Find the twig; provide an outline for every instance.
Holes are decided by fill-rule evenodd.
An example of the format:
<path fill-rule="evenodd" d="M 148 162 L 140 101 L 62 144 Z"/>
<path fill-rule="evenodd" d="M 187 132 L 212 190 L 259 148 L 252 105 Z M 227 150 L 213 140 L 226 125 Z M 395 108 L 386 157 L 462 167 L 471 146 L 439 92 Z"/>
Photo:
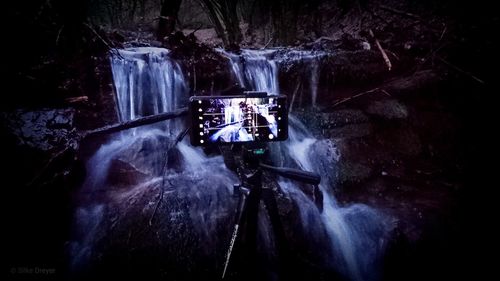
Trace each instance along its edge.
<path fill-rule="evenodd" d="M 421 17 L 417 15 L 403 11 L 392 8 L 384 5 L 380 5 L 381 10 L 382 9 L 393 13 L 396 14 L 413 18 L 417 20 L 421 20 Z"/>
<path fill-rule="evenodd" d="M 447 30 L 447 26 L 445 25 L 443 30 L 438 41 L 439 42 L 443 39 L 445 34 Z"/>
<path fill-rule="evenodd" d="M 380 88 L 376 88 L 363 92 L 359 93 L 353 96 L 345 98 L 337 102 L 335 102 L 332 106 L 332 108 L 349 101 L 367 94 L 376 92 L 380 90 Z"/>
<path fill-rule="evenodd" d="M 485 84 L 485 82 L 481 79 L 470 73 L 454 65 L 449 62 L 438 56 L 437 59 L 439 60 L 448 66 L 461 73 L 467 76 L 468 76 L 477 82 L 481 84 Z"/>
<path fill-rule="evenodd" d="M 273 34 L 274 36 L 274 32 L 272 35 L 271 33 L 271 36 L 267 43 L 263 46 L 263 49 L 267 48 L 272 41 L 273 41 L 274 37 Z"/>
<path fill-rule="evenodd" d="M 65 102 L 72 104 L 77 103 L 85 103 L 89 101 L 88 96 L 81 96 L 77 97 L 73 97 L 67 98 L 66 97 Z"/>
<path fill-rule="evenodd" d="M 66 152 L 72 147 L 68 146 L 66 147 L 57 153 L 52 157 L 51 157 L 40 171 L 27 185 L 30 186 L 34 184 L 38 179 L 42 177 L 43 173 L 44 175 L 45 173 L 55 160 L 58 159 L 66 153 Z"/>
<path fill-rule="evenodd" d="M 399 56 L 395 53 L 391 51 L 386 49 L 385 51 L 390 54 L 398 61 L 400 60 Z"/>
<path fill-rule="evenodd" d="M 290 114 L 292 112 L 292 108 L 296 97 L 296 95 L 302 83 L 303 82 L 299 81 L 296 86 L 293 93 L 289 108 L 288 113 Z"/>
<path fill-rule="evenodd" d="M 84 23 L 84 27 L 85 26 L 94 33 L 95 36 L 102 41 L 105 46 L 108 47 L 109 50 L 113 50 L 114 48 L 110 46 L 110 45 L 105 39 L 101 37 L 97 31 L 88 24 L 86 23 Z"/>
<path fill-rule="evenodd" d="M 196 28 L 191 32 L 187 35 L 185 36 L 188 37 L 195 34 L 195 32 L 199 30 L 200 28 L 201 30 L 202 24 L 199 24 L 197 28 Z"/>
<path fill-rule="evenodd" d="M 373 29 L 369 29 L 369 33 L 372 38 L 374 39 L 377 46 L 387 66 L 389 71 L 391 70 L 392 66 L 391 62 L 389 58 L 384 50 L 381 45 L 379 41 L 375 36 L 372 30 Z"/>
<path fill-rule="evenodd" d="M 195 92 L 197 87 L 196 80 L 196 66 L 197 65 L 193 64 L 193 92 Z"/>
<path fill-rule="evenodd" d="M 160 195 L 156 205 L 153 213 L 150 218 L 149 222 L 149 226 L 152 226 L 152 223 L 155 216 L 163 199 L 165 191 L 164 192 L 165 180 L 165 173 L 167 168 L 168 162 L 168 155 L 173 148 L 183 139 L 190 129 L 188 128 L 179 133 L 174 142 L 166 151 L 165 154 L 165 162 L 162 168 L 162 169 L 161 173 L 163 177 L 162 180 Z"/>
<path fill-rule="evenodd" d="M 63 30 L 65 25 L 63 24 L 59 30 L 57 35 L 56 38 L 55 45 L 58 46 L 58 41 L 59 43 L 60 36 Z"/>
<path fill-rule="evenodd" d="M 415 70 L 415 72 L 419 71 L 421 66 L 423 66 L 430 58 L 435 56 L 437 52 L 438 52 L 447 45 L 445 44 L 447 43 L 443 43 L 434 49 L 431 49 L 427 55 L 425 57 L 417 66 Z M 445 34 L 447 29 L 446 24 L 442 32 L 441 33 L 440 37 L 436 43 L 437 44 L 441 42 L 444 37 Z"/>
<path fill-rule="evenodd" d="M 390 97 L 392 97 L 392 95 L 384 89 L 379 90 L 386 95 Z"/>
<path fill-rule="evenodd" d="M 107 48 L 116 55 L 122 59 L 124 59 L 124 57 L 118 52 L 116 48 L 112 47 L 103 37 L 99 35 L 99 33 L 88 24 L 86 23 L 84 23 L 84 27 L 85 26 L 94 33 L 97 38 L 100 39 Z"/>
<path fill-rule="evenodd" d="M 155 216 L 160 205 L 163 200 L 164 194 L 164 184 L 162 180 L 162 185 L 160 187 L 160 193 L 159 198 L 155 207 L 154 211 L 149 220 L 149 226 L 152 226 L 152 223 Z"/>

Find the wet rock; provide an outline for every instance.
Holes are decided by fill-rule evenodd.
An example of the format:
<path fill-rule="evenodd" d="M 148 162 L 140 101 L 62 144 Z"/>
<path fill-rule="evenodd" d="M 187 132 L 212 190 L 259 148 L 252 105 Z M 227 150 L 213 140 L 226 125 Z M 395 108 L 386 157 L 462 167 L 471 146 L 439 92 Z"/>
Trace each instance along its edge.
<path fill-rule="evenodd" d="M 423 147 L 419 136 L 412 128 L 403 125 L 386 128 L 382 128 L 379 134 L 373 135 L 377 142 L 384 148 L 389 151 L 392 151 L 392 155 L 396 154 L 400 154 L 404 155 L 413 156 L 419 155 L 422 151 Z M 390 156 L 386 157 L 391 160 Z"/>
<path fill-rule="evenodd" d="M 444 78 L 435 71 L 433 70 L 421 70 L 423 71 L 418 71 L 409 76 L 400 78 L 392 81 L 386 85 L 386 90 L 392 94 L 390 95 L 397 95 L 401 96 L 411 94 L 422 95 L 422 90 L 436 84 Z"/>
<path fill-rule="evenodd" d="M 339 161 L 339 180 L 341 184 L 358 183 L 362 182 L 370 177 L 372 173 L 372 169 L 370 166 L 355 162 L 351 161 Z"/>
<path fill-rule="evenodd" d="M 111 186 L 131 186 L 136 185 L 143 181 L 147 176 L 146 174 L 139 171 L 129 163 L 123 161 L 118 159 L 112 159 L 111 162 L 108 174 L 107 183 Z"/>
<path fill-rule="evenodd" d="M 351 124 L 339 127 L 328 129 L 324 129 L 322 133 L 323 133 L 324 137 L 335 139 L 342 138 L 348 139 L 349 138 L 357 138 L 369 135 L 369 134 L 373 133 L 373 128 L 372 124 L 368 123 L 362 123 L 360 124 Z"/>
<path fill-rule="evenodd" d="M 351 109 L 346 109 L 344 110 L 339 110 L 329 113 L 322 113 L 320 117 L 321 123 L 321 128 L 327 129 L 344 126 L 343 125 L 364 123 L 369 121 L 369 118 L 361 110 Z"/>
<path fill-rule="evenodd" d="M 366 110 L 366 112 L 372 115 L 385 119 L 389 120 L 396 119 L 406 119 L 408 116 L 408 110 L 406 106 L 398 101 L 394 99 L 384 99 L 386 100 L 375 101 L 370 104 Z"/>
<path fill-rule="evenodd" d="M 366 50 L 362 49 L 357 51 L 337 51 L 334 55 L 329 57 L 329 61 L 326 67 L 326 72 L 331 72 L 336 85 L 336 86 L 343 85 L 361 85 L 372 82 L 379 81 L 389 76 L 386 70 L 383 60 L 380 59 L 380 54 L 374 50 Z"/>
<path fill-rule="evenodd" d="M 25 145 L 32 148 L 43 151 L 50 151 L 64 148 L 68 146 L 72 146 L 76 147 L 76 136 L 73 124 L 74 114 L 74 109 L 48 109 L 35 111 L 19 110 L 9 113 L 4 113 L 2 117 L 7 127 L 15 136 L 19 145 Z"/>
<path fill-rule="evenodd" d="M 127 163 L 133 163 L 134 169 L 143 174 L 154 175 L 160 175 L 165 168 L 167 157 L 166 151 L 171 147 L 171 139 L 165 136 L 154 135 L 152 134 L 139 138 L 126 149 L 121 152 L 117 157 L 118 160 Z"/>

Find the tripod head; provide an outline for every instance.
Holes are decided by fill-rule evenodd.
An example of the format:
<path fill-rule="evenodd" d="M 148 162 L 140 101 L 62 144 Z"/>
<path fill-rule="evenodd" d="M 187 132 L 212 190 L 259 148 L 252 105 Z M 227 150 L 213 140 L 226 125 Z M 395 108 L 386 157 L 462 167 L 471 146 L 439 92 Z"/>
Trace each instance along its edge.
<path fill-rule="evenodd" d="M 320 183 L 321 179 L 320 175 L 313 172 L 305 171 L 297 169 L 282 167 L 278 167 L 262 163 L 262 159 L 267 155 L 268 149 L 266 145 L 257 143 L 257 144 L 244 145 L 243 150 L 243 160 L 250 166 L 259 169 L 265 170 L 276 174 L 286 178 L 298 181 L 309 184 L 316 185 Z"/>

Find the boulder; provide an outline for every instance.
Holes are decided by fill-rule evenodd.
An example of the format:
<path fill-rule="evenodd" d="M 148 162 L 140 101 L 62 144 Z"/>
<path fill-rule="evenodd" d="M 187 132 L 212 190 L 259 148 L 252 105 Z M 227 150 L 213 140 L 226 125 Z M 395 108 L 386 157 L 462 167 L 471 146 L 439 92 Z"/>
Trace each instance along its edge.
<path fill-rule="evenodd" d="M 44 151 L 56 151 L 69 146 L 77 147 L 76 138 L 73 122 L 75 111 L 70 108 L 65 109 L 46 109 L 34 111 L 30 111 L 21 109 L 8 113 L 3 113 L 2 117 L 8 130 L 16 137 L 18 145 L 27 146 L 34 149 Z"/>
<path fill-rule="evenodd" d="M 367 107 L 366 111 L 367 113 L 387 120 L 398 119 L 406 119 L 408 116 L 408 110 L 406 106 L 398 101 L 394 99 L 383 99 L 385 100 L 374 101 Z"/>
<path fill-rule="evenodd" d="M 119 159 L 113 159 L 111 161 L 108 176 L 106 180 L 106 184 L 112 186 L 133 186 L 138 184 L 142 182 L 147 176 L 146 174 L 139 171 L 133 166 L 129 163 L 123 161 Z"/>

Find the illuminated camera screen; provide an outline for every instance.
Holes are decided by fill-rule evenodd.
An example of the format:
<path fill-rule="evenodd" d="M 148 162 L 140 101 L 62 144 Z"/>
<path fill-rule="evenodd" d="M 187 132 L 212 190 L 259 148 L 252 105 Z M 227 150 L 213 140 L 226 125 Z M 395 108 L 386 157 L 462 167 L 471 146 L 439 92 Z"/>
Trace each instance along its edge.
<path fill-rule="evenodd" d="M 287 137 L 287 121 L 286 96 L 277 96 L 258 98 L 248 98 L 243 96 L 223 97 L 203 97 L 191 97 L 192 127 L 191 140 L 194 145 L 201 145 L 212 143 L 264 142 L 285 140 Z"/>

